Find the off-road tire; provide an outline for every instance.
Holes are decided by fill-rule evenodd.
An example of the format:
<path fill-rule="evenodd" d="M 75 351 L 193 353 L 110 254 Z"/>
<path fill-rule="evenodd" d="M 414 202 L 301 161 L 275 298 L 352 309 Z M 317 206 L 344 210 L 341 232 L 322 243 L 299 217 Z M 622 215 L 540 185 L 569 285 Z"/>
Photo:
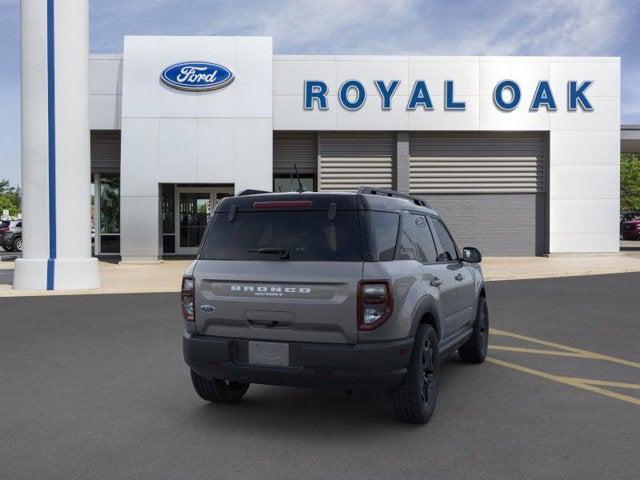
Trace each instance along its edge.
<path fill-rule="evenodd" d="M 466 343 L 459 347 L 458 354 L 461 360 L 466 363 L 474 363 L 478 364 L 484 362 L 487 354 L 489 337 L 489 317 L 487 303 L 484 297 L 479 298 L 477 315 L 473 327 L 473 331 L 471 336 Z"/>
<path fill-rule="evenodd" d="M 250 385 L 249 383 L 239 383 L 216 379 L 209 380 L 199 375 L 191 370 L 191 378 L 193 386 L 197 394 L 203 399 L 207 401 L 217 403 L 232 404 L 240 401 L 247 391 Z"/>
<path fill-rule="evenodd" d="M 429 421 L 433 413 L 437 399 L 439 362 L 438 357 L 438 337 L 432 326 L 425 324 L 421 324 L 418 329 L 412 349 L 406 376 L 402 384 L 387 395 L 387 401 L 391 411 L 398 420 L 402 422 L 424 424 Z"/>

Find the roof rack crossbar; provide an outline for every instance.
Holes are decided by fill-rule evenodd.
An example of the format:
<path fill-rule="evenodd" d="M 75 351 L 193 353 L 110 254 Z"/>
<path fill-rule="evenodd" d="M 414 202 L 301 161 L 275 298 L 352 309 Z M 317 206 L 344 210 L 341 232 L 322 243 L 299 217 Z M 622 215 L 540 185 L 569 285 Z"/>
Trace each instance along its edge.
<path fill-rule="evenodd" d="M 360 194 L 367 194 L 384 196 L 389 197 L 403 199 L 422 207 L 431 208 L 429 204 L 425 200 L 406 194 L 401 193 L 394 190 L 388 189 L 369 186 L 359 186 L 357 193 Z"/>

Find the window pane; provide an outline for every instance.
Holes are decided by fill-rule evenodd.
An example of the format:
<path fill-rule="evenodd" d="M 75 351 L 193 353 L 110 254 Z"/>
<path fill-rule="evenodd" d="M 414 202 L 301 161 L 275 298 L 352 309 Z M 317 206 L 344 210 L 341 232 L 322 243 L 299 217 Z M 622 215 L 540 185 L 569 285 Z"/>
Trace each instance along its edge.
<path fill-rule="evenodd" d="M 437 219 L 432 219 L 432 221 L 434 232 L 437 236 L 442 246 L 442 251 L 438 251 L 438 261 L 450 261 L 458 258 L 457 249 L 455 243 L 442 222 Z"/>
<path fill-rule="evenodd" d="M 274 192 L 287 192 L 296 191 L 299 187 L 298 181 L 295 175 L 288 175 L 286 176 L 278 176 L 274 178 Z M 300 175 L 300 178 L 303 185 L 308 191 L 314 191 L 314 175 Z"/>
<path fill-rule="evenodd" d="M 120 233 L 120 180 L 119 175 L 101 175 L 100 180 L 100 233 L 108 233 L 115 234 Z"/>
<path fill-rule="evenodd" d="M 180 235 L 180 247 L 198 247 L 210 216 L 211 212 L 211 201 L 209 192 L 198 192 L 194 193 L 180 193 L 179 197 Z"/>
<path fill-rule="evenodd" d="M 426 217 L 422 215 L 412 215 L 415 235 L 418 251 L 418 256 L 422 262 L 427 263 L 435 262 L 437 257 L 436 248 Z"/>
<path fill-rule="evenodd" d="M 358 226 L 358 213 L 353 211 L 338 211 L 334 220 L 329 220 L 328 211 L 278 211 L 248 212 L 244 211 L 237 214 L 233 222 L 229 221 L 229 213 L 218 213 L 213 215 L 213 222 L 202 249 L 201 258 L 213 260 L 280 260 L 280 255 L 272 253 L 258 253 L 257 249 L 284 249 L 289 253 L 290 261 L 362 261 L 362 247 L 360 230 Z"/>
<path fill-rule="evenodd" d="M 164 184 L 161 188 L 161 204 L 162 226 L 162 233 L 167 234 L 175 234 L 175 209 L 174 184 Z"/>
<path fill-rule="evenodd" d="M 369 260 L 376 261 L 386 261 L 393 260 L 394 256 L 398 230 L 399 214 L 389 212 L 365 211 L 363 215 L 368 233 L 367 237 L 368 241 L 369 256 Z"/>
<path fill-rule="evenodd" d="M 396 259 L 401 260 L 416 260 L 418 259 L 416 250 L 413 227 L 414 216 L 410 214 L 404 214 L 400 217 L 402 218 L 398 242 L 398 247 L 396 251 Z"/>

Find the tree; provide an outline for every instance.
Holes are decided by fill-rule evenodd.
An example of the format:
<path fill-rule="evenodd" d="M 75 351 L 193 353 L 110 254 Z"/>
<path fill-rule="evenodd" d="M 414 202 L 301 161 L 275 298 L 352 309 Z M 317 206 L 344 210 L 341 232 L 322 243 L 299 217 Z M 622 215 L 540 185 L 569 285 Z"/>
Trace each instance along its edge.
<path fill-rule="evenodd" d="M 15 187 L 11 186 L 9 180 L 1 179 L 0 182 L 0 215 L 4 209 L 9 210 L 9 216 L 15 216 L 21 213 L 21 191 L 20 187 Z"/>
<path fill-rule="evenodd" d="M 640 211 L 640 154 L 622 154 L 620 164 L 620 205 L 621 211 Z"/>

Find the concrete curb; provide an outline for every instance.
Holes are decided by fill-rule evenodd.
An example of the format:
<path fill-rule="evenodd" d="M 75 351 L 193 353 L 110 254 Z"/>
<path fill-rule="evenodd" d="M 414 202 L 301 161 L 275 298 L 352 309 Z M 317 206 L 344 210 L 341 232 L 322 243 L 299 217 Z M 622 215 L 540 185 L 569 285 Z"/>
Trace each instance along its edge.
<path fill-rule="evenodd" d="M 578 271 L 554 272 L 529 273 L 521 274 L 484 274 L 485 280 L 488 281 L 498 281 L 521 280 L 534 279 L 557 278 L 600 275 L 614 274 L 633 273 L 640 272 L 640 268 L 636 267 L 631 268 L 617 269 L 602 269 Z"/>

